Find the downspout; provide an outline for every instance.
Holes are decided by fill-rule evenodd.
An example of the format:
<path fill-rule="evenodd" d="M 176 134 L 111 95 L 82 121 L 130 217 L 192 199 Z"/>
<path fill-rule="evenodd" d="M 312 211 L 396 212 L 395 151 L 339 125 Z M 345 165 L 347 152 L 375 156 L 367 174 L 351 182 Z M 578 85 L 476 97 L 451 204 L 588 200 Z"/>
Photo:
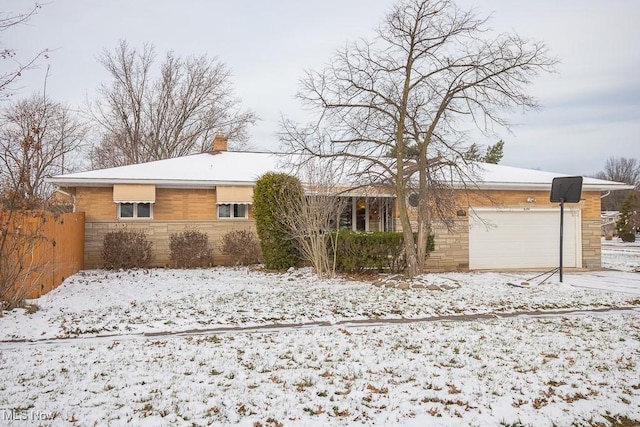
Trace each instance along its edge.
<path fill-rule="evenodd" d="M 76 213 L 76 196 L 67 192 L 64 191 L 58 188 L 55 191 L 65 195 L 71 197 L 73 202 L 73 207 L 72 212 Z"/>
<path fill-rule="evenodd" d="M 610 195 L 611 194 L 611 190 L 608 190 L 606 193 L 606 194 L 600 196 L 601 200 L 602 199 Z"/>

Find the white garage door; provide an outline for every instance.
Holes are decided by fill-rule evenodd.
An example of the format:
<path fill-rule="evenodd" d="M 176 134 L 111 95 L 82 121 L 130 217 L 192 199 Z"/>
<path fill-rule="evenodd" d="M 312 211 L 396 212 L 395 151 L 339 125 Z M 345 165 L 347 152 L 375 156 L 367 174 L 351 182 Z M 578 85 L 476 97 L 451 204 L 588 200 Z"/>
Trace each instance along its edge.
<path fill-rule="evenodd" d="M 469 269 L 504 269 L 551 268 L 559 266 L 560 219 L 560 207 L 556 209 L 507 209 L 503 210 L 475 208 L 471 210 L 469 240 Z M 581 267 L 581 226 L 580 209 L 565 209 L 563 241 L 563 267 Z"/>

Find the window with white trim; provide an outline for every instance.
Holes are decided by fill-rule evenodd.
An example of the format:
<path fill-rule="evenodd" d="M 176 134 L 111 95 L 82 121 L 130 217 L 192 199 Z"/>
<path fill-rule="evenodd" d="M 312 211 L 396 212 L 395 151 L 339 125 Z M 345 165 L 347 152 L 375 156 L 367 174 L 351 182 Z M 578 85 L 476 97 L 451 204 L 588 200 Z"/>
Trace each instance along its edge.
<path fill-rule="evenodd" d="M 122 202 L 117 204 L 118 219 L 151 219 L 153 210 L 152 203 Z"/>
<path fill-rule="evenodd" d="M 217 205 L 217 213 L 219 219 L 232 218 L 248 218 L 248 204 L 242 203 L 228 203 L 226 204 L 222 203 Z"/>

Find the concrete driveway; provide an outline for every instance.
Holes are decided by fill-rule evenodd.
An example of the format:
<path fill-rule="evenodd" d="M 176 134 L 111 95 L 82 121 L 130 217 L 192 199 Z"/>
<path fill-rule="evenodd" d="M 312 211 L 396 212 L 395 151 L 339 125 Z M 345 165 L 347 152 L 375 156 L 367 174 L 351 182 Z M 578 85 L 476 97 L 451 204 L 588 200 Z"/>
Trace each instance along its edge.
<path fill-rule="evenodd" d="M 563 282 L 572 286 L 603 290 L 638 295 L 640 296 L 640 273 L 636 272 L 631 272 L 612 270 L 601 270 L 597 271 L 572 272 L 563 274 Z"/>

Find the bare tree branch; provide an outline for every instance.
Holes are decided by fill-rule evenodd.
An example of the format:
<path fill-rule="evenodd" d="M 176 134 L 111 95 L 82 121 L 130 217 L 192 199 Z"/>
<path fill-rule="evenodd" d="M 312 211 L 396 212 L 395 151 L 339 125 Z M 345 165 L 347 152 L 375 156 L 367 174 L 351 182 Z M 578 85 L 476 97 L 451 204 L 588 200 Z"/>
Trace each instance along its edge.
<path fill-rule="evenodd" d="M 229 71 L 226 66 L 215 58 L 211 60 L 205 56 L 181 58 L 169 51 L 161 64 L 158 78 L 153 76 L 153 68 L 156 58 L 153 46 L 146 43 L 140 52 L 124 41 L 113 51 L 103 51 L 100 60 L 112 79 L 111 85 L 103 84 L 100 88 L 101 97 L 89 106 L 92 116 L 102 129 L 102 140 L 92 148 L 90 157 L 94 167 L 110 167 L 175 157 L 210 150 L 213 137 L 217 132 L 223 132 L 231 141 L 246 142 L 248 126 L 259 120 L 252 111 L 239 109 L 240 100 L 234 96 Z"/>
<path fill-rule="evenodd" d="M 11 103 L 0 111 L 0 184 L 7 190 L 20 193 L 26 202 L 46 200 L 51 196 L 53 188 L 43 181 L 46 177 L 71 171 L 75 161 L 79 159 L 80 152 L 87 130 L 85 125 L 77 119 L 67 106 L 50 100 L 45 95 L 35 94 L 29 98 Z"/>
<path fill-rule="evenodd" d="M 404 231 L 409 274 L 414 275 L 423 271 L 431 222 L 435 219 L 449 221 L 454 202 L 450 187 L 453 180 L 465 182 L 474 176 L 473 166 L 463 158 L 471 144 L 465 132 L 465 124 L 473 124 L 487 134 L 495 127 L 509 127 L 508 115 L 516 108 L 525 110 L 539 108 L 537 101 L 524 90 L 540 73 L 553 72 L 557 63 L 543 43 L 526 40 L 510 33 L 486 39 L 488 18 L 479 18 L 473 12 L 461 10 L 449 0 L 407 0 L 392 8 L 380 28 L 376 40 L 353 42 L 333 57 L 329 65 L 321 71 L 309 71 L 302 82 L 298 97 L 305 108 L 318 113 L 318 121 L 299 130 L 299 125 L 283 120 L 282 142 L 285 149 L 310 155 L 342 157 L 358 163 L 363 178 L 378 175 L 379 180 L 385 180 L 396 192 L 398 215 Z M 410 191 L 419 193 L 416 243 L 405 201 Z M 322 144 L 333 146 L 331 150 L 321 149 Z M 409 151 L 413 154 L 409 160 L 405 157 Z"/>
<path fill-rule="evenodd" d="M 624 190 L 612 192 L 602 199 L 602 210 L 612 211 L 616 211 L 620 210 L 622 203 L 631 191 L 636 191 L 640 194 L 640 160 L 634 158 L 614 157 L 610 157 L 606 162 L 603 170 L 594 175 L 595 178 L 613 181 L 617 182 L 621 182 L 635 186 L 635 190 Z"/>
<path fill-rule="evenodd" d="M 9 96 L 12 94 L 11 87 L 22 75 L 27 70 L 33 68 L 40 57 L 47 57 L 48 51 L 47 49 L 42 50 L 26 61 L 20 61 L 16 51 L 0 42 L 0 59 L 13 63 L 4 69 L 12 69 L 9 71 L 4 71 L 0 73 L 0 96 Z M 41 8 L 41 4 L 35 3 L 33 7 L 24 13 L 16 14 L 12 14 L 4 12 L 0 12 L 0 32 L 5 31 L 26 22 L 34 16 Z"/>

